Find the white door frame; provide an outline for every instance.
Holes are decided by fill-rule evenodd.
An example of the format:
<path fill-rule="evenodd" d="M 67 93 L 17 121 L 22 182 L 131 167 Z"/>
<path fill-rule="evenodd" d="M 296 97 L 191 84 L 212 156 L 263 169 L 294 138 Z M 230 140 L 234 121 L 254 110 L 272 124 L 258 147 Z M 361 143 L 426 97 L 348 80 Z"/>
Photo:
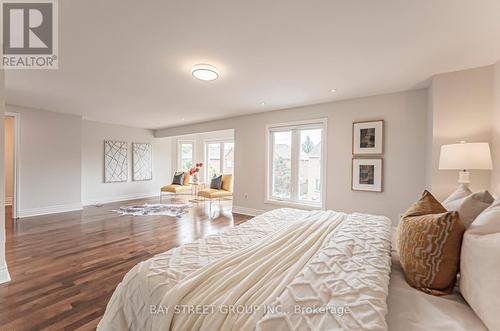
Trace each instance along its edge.
<path fill-rule="evenodd" d="M 19 138 L 20 118 L 20 114 L 13 112 L 5 112 L 5 116 L 9 116 L 14 117 L 14 149 L 13 147 L 14 155 L 14 164 L 13 168 L 14 172 L 13 179 L 14 183 L 13 184 L 12 216 L 13 220 L 18 218 L 19 201 L 19 157 L 20 146 L 19 148 Z"/>

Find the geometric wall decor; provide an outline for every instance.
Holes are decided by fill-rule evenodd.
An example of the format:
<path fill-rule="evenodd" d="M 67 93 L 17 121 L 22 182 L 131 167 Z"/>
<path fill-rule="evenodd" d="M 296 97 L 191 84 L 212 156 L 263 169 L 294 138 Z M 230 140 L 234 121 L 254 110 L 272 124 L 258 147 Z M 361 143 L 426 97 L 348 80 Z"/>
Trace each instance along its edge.
<path fill-rule="evenodd" d="M 128 177 L 128 150 L 126 142 L 106 140 L 104 142 L 104 183 L 123 182 L 127 181 Z"/>
<path fill-rule="evenodd" d="M 148 143 L 134 143 L 132 144 L 133 174 L 133 181 L 143 181 L 152 180 L 152 145 Z"/>

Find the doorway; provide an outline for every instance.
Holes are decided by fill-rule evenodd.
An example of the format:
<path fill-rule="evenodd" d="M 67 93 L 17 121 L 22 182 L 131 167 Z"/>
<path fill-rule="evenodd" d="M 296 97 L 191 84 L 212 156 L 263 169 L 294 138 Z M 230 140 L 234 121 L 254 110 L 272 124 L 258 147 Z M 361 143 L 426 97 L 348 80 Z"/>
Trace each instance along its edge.
<path fill-rule="evenodd" d="M 4 120 L 4 127 L 5 141 L 4 152 L 5 190 L 5 212 L 6 224 L 8 224 L 9 220 L 13 220 L 18 217 L 17 212 L 18 201 L 17 197 L 18 195 L 17 182 L 17 149 L 18 141 L 17 137 L 18 131 L 18 115 L 14 113 L 6 113 Z"/>

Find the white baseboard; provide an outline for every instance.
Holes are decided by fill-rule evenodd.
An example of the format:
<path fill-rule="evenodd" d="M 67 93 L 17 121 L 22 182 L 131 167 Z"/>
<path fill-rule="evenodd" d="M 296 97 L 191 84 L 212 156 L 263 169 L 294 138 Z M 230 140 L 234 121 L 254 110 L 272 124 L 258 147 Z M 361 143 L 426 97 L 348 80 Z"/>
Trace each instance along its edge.
<path fill-rule="evenodd" d="M 8 206 L 12 206 L 12 201 L 13 201 L 12 197 L 6 197 L 5 200 L 5 205 Z"/>
<path fill-rule="evenodd" d="M 11 279 L 6 265 L 2 265 L 4 266 L 0 266 L 0 284 L 2 283 L 9 282 Z"/>
<path fill-rule="evenodd" d="M 117 196 L 106 197 L 91 199 L 87 199 L 82 202 L 83 206 L 89 206 L 98 204 L 102 204 L 116 202 L 131 200 L 137 199 L 141 199 L 153 197 L 158 197 L 159 199 L 159 190 L 158 192 L 140 193 L 136 193 Z"/>
<path fill-rule="evenodd" d="M 20 218 L 36 216 L 45 215 L 49 214 L 60 213 L 78 210 L 82 210 L 82 205 L 79 203 L 75 203 L 73 204 L 61 205 L 41 207 L 37 208 L 21 209 L 18 212 L 18 217 Z"/>
<path fill-rule="evenodd" d="M 262 210 L 250 208 L 239 206 L 234 206 L 233 204 L 232 211 L 234 213 L 251 216 L 256 216 L 261 214 L 265 212 L 265 210 Z"/>

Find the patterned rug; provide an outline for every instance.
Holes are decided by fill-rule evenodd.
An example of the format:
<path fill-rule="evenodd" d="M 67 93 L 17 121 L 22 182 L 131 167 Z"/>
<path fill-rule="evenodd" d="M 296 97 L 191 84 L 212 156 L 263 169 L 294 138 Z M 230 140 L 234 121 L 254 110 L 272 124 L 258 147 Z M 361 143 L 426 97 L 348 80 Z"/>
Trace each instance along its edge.
<path fill-rule="evenodd" d="M 141 205 L 120 207 L 118 210 L 112 210 L 122 215 L 137 216 L 143 216 L 147 215 L 156 216 L 160 215 L 163 216 L 173 216 L 178 217 L 186 213 L 188 209 L 194 206 L 191 204 L 145 204 Z"/>

